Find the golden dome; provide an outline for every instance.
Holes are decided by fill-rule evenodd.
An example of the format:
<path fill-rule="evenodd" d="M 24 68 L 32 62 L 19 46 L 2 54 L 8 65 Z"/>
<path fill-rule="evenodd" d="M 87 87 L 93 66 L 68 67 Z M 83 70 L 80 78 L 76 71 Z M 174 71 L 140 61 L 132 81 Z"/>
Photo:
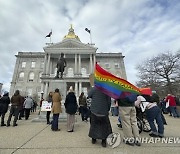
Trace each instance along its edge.
<path fill-rule="evenodd" d="M 63 40 L 68 39 L 78 39 L 76 40 L 80 41 L 79 37 L 76 35 L 75 36 L 74 29 L 72 27 L 72 23 L 71 26 L 69 30 L 68 35 L 65 35 L 63 39 Z"/>

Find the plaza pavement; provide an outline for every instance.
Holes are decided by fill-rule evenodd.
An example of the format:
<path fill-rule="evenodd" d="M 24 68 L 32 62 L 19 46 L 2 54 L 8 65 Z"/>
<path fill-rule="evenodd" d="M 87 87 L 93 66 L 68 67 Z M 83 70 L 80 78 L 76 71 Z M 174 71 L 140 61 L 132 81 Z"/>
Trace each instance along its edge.
<path fill-rule="evenodd" d="M 88 136 L 89 126 L 89 122 L 82 122 L 79 115 L 77 115 L 77 121 L 75 125 L 75 131 L 71 133 L 66 132 L 66 122 L 59 122 L 59 127 L 62 131 L 56 132 L 51 131 L 50 125 L 47 125 L 46 122 L 32 122 L 32 118 L 33 119 L 38 117 L 38 112 L 31 114 L 29 120 L 22 120 L 18 121 L 18 127 L 0 127 L 0 154 L 9 154 L 13 153 L 18 154 L 147 154 L 151 153 L 151 154 L 155 153 L 160 154 L 170 154 L 168 153 L 179 154 L 180 152 L 180 143 L 172 143 L 168 144 L 159 142 L 155 144 L 156 143 L 143 143 L 141 147 L 135 146 L 129 146 L 123 143 L 122 143 L 117 147 L 113 149 L 109 146 L 105 148 L 101 147 L 101 143 L 99 140 L 95 145 L 91 144 L 91 140 Z M 169 115 L 165 115 L 168 125 L 165 125 L 165 136 L 174 137 L 180 137 L 180 119 L 171 117 Z M 123 136 L 122 129 L 117 127 L 117 117 L 110 117 L 111 123 L 112 124 L 113 132 L 118 132 Z M 141 137 L 149 137 L 147 132 L 141 133 Z M 7 113 L 6 117 L 9 115 Z"/>

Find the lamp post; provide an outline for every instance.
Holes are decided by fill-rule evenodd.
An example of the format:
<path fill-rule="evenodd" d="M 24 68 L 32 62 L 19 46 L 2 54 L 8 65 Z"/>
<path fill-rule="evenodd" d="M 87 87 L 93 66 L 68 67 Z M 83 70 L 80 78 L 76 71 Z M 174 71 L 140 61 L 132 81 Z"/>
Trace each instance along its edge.
<path fill-rule="evenodd" d="M 43 97 L 44 92 L 42 90 L 41 95 L 41 99 L 42 101 Z"/>
<path fill-rule="evenodd" d="M 41 108 L 43 99 L 43 95 L 44 93 L 45 92 L 41 91 L 41 98 L 40 102 L 39 106 L 40 104 L 40 109 L 38 115 L 40 115 Z"/>

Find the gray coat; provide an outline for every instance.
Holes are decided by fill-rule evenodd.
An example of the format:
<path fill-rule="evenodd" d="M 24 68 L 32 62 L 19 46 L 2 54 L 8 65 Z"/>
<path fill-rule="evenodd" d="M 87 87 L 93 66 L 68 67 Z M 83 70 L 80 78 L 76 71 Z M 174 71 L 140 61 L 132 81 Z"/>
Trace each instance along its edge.
<path fill-rule="evenodd" d="M 101 92 L 101 91 L 94 87 L 90 89 L 88 93 L 88 97 L 91 98 L 92 98 L 90 109 L 91 111 L 92 112 L 96 114 L 103 115 L 108 115 L 110 109 L 111 103 L 111 98 L 105 94 Z"/>
<path fill-rule="evenodd" d="M 24 108 L 29 109 L 32 107 L 33 107 L 33 100 L 29 97 L 25 99 L 27 100 L 24 101 Z"/>

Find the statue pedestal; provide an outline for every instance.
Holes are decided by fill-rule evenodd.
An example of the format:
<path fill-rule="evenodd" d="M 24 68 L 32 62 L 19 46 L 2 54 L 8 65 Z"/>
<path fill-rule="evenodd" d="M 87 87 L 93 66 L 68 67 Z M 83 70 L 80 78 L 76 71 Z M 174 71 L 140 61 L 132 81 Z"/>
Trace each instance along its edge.
<path fill-rule="evenodd" d="M 62 98 L 61 104 L 62 112 L 63 113 L 60 113 L 59 117 L 59 121 L 63 121 L 63 122 L 67 121 L 67 114 L 65 112 L 64 101 L 66 96 L 67 90 L 67 86 L 66 82 L 65 82 L 61 79 L 56 79 L 52 80 L 48 83 L 50 83 L 49 86 L 48 92 L 52 91 L 53 93 L 57 87 L 58 88 L 60 92 L 60 94 Z M 46 112 L 40 112 L 40 116 L 39 114 L 38 117 L 33 119 L 32 122 L 45 122 L 45 124 L 47 120 L 46 119 Z M 50 121 L 52 121 L 52 112 L 50 116 Z"/>
<path fill-rule="evenodd" d="M 50 91 L 54 92 L 56 88 L 58 88 L 60 92 L 62 99 L 62 100 L 66 100 L 65 99 L 67 92 L 67 86 L 66 82 L 63 81 L 65 80 L 59 79 L 55 79 L 53 80 L 52 80 L 48 83 L 50 83 L 49 86 L 48 92 L 49 91 L 50 93 Z M 64 105 L 64 102 L 61 103 Z"/>
<path fill-rule="evenodd" d="M 45 122 L 46 124 L 47 120 L 46 117 L 46 113 L 47 112 L 43 111 L 39 113 L 41 114 L 37 116 L 39 117 L 32 119 L 32 122 Z M 60 102 L 62 103 L 61 107 L 62 109 L 62 113 L 60 113 L 59 118 L 59 122 L 66 122 L 67 120 L 67 114 L 65 112 L 64 101 Z M 50 116 L 50 121 L 52 121 L 52 115 L 53 117 L 52 112 Z"/>

